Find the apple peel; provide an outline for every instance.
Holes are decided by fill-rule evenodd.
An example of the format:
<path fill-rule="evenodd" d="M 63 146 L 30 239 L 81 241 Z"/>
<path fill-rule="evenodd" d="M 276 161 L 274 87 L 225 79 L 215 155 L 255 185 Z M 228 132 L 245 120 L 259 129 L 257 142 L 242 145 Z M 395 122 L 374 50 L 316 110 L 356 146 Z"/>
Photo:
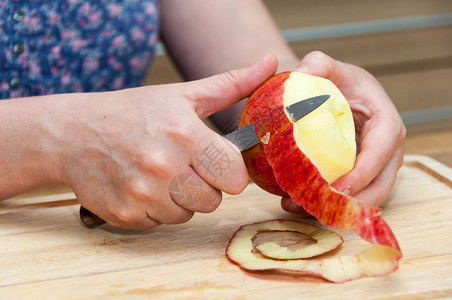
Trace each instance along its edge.
<path fill-rule="evenodd" d="M 294 232 L 303 234 L 315 242 L 299 249 L 290 249 L 289 247 L 283 246 L 279 243 L 274 241 L 269 241 L 257 243 L 254 247 L 257 250 L 265 257 L 276 259 L 295 259 L 310 258 L 327 253 L 337 248 L 344 242 L 340 235 L 333 231 L 317 227 L 308 223 L 294 220 L 269 220 L 271 221 L 258 222 L 243 228 L 240 230 L 245 230 L 255 236 L 261 232 L 269 231 L 274 232 Z"/>
<path fill-rule="evenodd" d="M 266 158 L 273 170 L 274 175 L 279 185 L 291 198 L 294 202 L 301 206 L 309 213 L 318 219 L 322 224 L 334 227 L 339 230 L 351 230 L 357 233 L 364 239 L 374 244 L 386 245 L 400 252 L 400 248 L 394 235 L 389 227 L 380 215 L 380 208 L 366 205 L 347 195 L 334 190 L 322 176 L 310 159 L 298 148 L 294 139 L 287 139 L 286 136 L 293 136 L 293 125 L 282 109 L 273 113 L 271 119 L 265 116 L 255 122 L 255 128 L 258 138 L 263 131 L 268 132 L 271 126 L 278 128 L 278 134 L 273 134 L 267 144 L 262 144 Z M 294 185 L 293 182 L 305 182 L 305 186 Z M 286 170 L 304 170 L 297 172 L 290 172 Z M 280 119 L 286 122 L 278 122 Z M 281 114 L 279 117 L 274 114 Z"/>
<path fill-rule="evenodd" d="M 339 283 L 364 277 L 377 276 L 382 276 L 391 272 L 394 270 L 394 260 L 398 255 L 397 251 L 387 246 L 375 245 L 364 250 L 356 255 L 323 258 L 321 257 L 306 259 L 291 259 L 283 260 L 270 258 L 253 252 L 253 244 L 252 239 L 259 231 L 266 230 L 285 230 L 298 231 L 299 227 L 304 227 L 310 230 L 324 230 L 304 222 L 292 220 L 271 220 L 241 226 L 233 235 L 226 249 L 226 256 L 230 260 L 244 269 L 251 271 L 267 271 L 272 270 L 299 274 L 303 274 L 317 276 L 332 282 Z M 323 239 L 337 239 L 331 235 Z"/>

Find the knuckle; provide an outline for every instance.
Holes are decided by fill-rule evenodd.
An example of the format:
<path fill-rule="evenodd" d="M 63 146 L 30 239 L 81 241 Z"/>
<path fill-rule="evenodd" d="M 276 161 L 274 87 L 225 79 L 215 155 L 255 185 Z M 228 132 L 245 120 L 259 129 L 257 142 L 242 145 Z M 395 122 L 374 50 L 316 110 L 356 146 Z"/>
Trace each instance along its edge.
<path fill-rule="evenodd" d="M 189 147 L 195 145 L 196 141 L 197 133 L 199 132 L 196 128 L 195 121 L 191 119 L 187 118 L 183 118 L 174 123 L 173 123 L 165 128 L 165 132 L 170 138 L 172 140 L 176 143 L 185 147 L 187 146 Z"/>
<path fill-rule="evenodd" d="M 231 84 L 235 92 L 236 96 L 235 94 L 234 98 L 241 99 L 244 93 L 243 94 L 242 89 L 240 83 L 240 75 L 238 70 L 232 70 L 221 74 L 221 80 L 224 82 L 226 87 L 231 87 Z"/>
<path fill-rule="evenodd" d="M 135 210 L 128 208 L 123 208 L 118 208 L 112 211 L 113 215 L 115 216 L 118 221 L 118 223 L 123 225 L 119 227 L 130 227 L 134 224 L 138 222 L 140 218 L 139 219 L 138 215 Z"/>
<path fill-rule="evenodd" d="M 153 174 L 166 181 L 170 180 L 175 176 L 172 166 L 173 162 L 168 151 L 164 151 L 163 149 L 154 149 L 143 155 L 141 164 L 144 169 L 149 172 Z"/>
<path fill-rule="evenodd" d="M 126 184 L 128 192 L 129 195 L 135 199 L 143 201 L 149 200 L 150 196 L 152 193 L 149 186 L 146 182 L 146 181 L 141 178 L 133 178 L 129 180 L 128 180 Z"/>
<path fill-rule="evenodd" d="M 311 52 L 306 55 L 314 60 L 323 60 L 331 58 L 323 52 L 318 50 L 315 50 Z"/>

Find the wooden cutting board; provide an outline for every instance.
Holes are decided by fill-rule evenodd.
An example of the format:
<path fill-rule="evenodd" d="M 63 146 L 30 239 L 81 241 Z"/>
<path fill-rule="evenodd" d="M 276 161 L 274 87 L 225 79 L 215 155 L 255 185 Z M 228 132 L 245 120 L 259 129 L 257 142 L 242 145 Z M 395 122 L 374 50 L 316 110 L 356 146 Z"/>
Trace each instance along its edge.
<path fill-rule="evenodd" d="M 38 191 L 0 203 L 0 299 L 97 299 L 104 298 L 159 299 L 326 299 L 417 299 L 452 298 L 452 170 L 436 161 L 424 156 L 407 156 L 405 164 L 399 172 L 398 179 L 382 214 L 397 236 L 404 255 L 398 271 L 385 278 L 367 278 L 336 285 L 314 277 L 282 275 L 275 273 L 252 273 L 244 271 L 229 262 L 223 252 L 234 231 L 242 224 L 276 218 L 295 218 L 295 216 L 281 211 L 279 198 L 268 194 L 252 184 L 239 196 L 225 196 L 219 209 L 211 214 L 197 214 L 189 223 L 173 226 L 163 226 L 141 233 L 119 230 L 107 227 L 90 230 L 81 226 L 78 219 L 78 206 L 71 191 L 58 187 Z M 341 231 L 345 240 L 344 249 L 366 245 L 355 234 Z M 308 222 L 317 223 L 312 218 Z"/>

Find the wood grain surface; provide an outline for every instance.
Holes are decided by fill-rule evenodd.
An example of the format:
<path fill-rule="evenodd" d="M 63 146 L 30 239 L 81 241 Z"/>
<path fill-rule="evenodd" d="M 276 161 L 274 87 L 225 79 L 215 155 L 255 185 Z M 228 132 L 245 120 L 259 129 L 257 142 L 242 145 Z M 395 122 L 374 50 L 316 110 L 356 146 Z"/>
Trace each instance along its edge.
<path fill-rule="evenodd" d="M 104 298 L 152 299 L 328 299 L 339 296 L 344 299 L 424 299 L 452 297 L 452 173 L 452 169 L 426 156 L 407 156 L 404 167 L 400 170 L 397 182 L 383 211 L 383 216 L 397 236 L 404 255 L 398 271 L 385 278 L 367 278 L 340 284 L 333 284 L 314 277 L 283 275 L 271 272 L 259 273 L 247 272 L 230 263 L 223 252 L 234 231 L 242 224 L 276 218 L 293 218 L 297 217 L 281 210 L 278 197 L 270 195 L 251 183 L 242 194 L 235 196 L 226 195 L 219 209 L 211 214 L 197 214 L 189 223 L 173 226 L 163 226 L 144 232 L 120 230 L 106 226 L 93 230 L 82 227 L 78 219 L 78 206 L 71 191 L 61 187 L 52 187 L 0 202 L 0 299 L 97 299 Z M 367 244 L 350 232 L 340 232 L 346 241 L 337 255 L 361 250 Z M 314 219 L 306 218 L 308 222 L 316 223 Z"/>

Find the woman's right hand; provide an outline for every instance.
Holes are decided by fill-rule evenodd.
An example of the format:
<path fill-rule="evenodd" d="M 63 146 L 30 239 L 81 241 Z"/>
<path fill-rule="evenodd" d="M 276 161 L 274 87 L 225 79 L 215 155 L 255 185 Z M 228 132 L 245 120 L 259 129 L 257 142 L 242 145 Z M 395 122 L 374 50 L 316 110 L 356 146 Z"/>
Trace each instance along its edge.
<path fill-rule="evenodd" d="M 112 225 L 126 228 L 145 229 L 161 224 L 172 224 L 186 222 L 197 212 L 211 212 L 219 206 L 222 196 L 221 191 L 232 194 L 240 193 L 248 184 L 248 175 L 240 153 L 234 145 L 207 127 L 201 120 L 212 114 L 229 106 L 246 97 L 274 73 L 277 67 L 276 59 L 270 54 L 254 65 L 204 79 L 186 83 L 143 87 L 104 93 L 81 94 L 56 106 L 60 108 L 58 117 L 48 129 L 54 131 L 50 134 L 57 139 L 54 155 L 59 159 L 58 181 L 71 187 L 82 205 Z"/>

